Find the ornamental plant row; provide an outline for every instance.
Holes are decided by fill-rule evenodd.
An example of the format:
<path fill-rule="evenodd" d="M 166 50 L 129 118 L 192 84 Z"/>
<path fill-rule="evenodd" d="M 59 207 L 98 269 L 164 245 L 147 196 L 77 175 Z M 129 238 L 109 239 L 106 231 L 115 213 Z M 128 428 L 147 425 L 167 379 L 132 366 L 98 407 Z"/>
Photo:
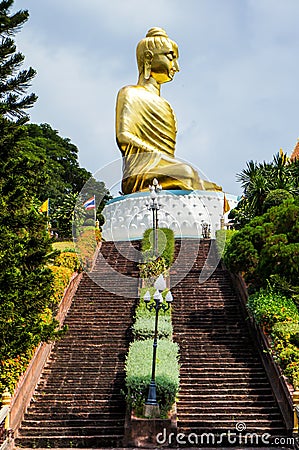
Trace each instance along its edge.
<path fill-rule="evenodd" d="M 132 328 L 134 339 L 130 346 L 126 359 L 126 399 L 128 407 L 137 417 L 143 417 L 144 404 L 147 398 L 151 375 L 153 351 L 153 342 L 155 322 L 155 310 L 149 311 L 146 307 L 143 297 L 148 288 L 152 297 L 155 289 L 149 286 L 145 289 L 141 289 L 139 302 L 135 312 L 135 320 Z M 176 400 L 179 388 L 179 364 L 178 360 L 179 350 L 178 345 L 172 341 L 173 330 L 171 320 L 171 308 L 164 312 L 161 308 L 159 312 L 158 329 L 158 340 L 156 366 L 156 376 L 157 398 L 160 408 L 161 418 L 167 418 L 168 414 Z M 165 275 L 165 269 L 168 270 L 173 260 L 174 252 L 174 239 L 172 230 L 163 229 L 163 233 L 159 233 L 158 248 L 160 252 L 159 261 L 163 258 L 163 264 L 157 264 L 160 269 L 156 272 L 157 266 L 154 265 L 154 258 L 151 257 L 152 253 L 149 243 L 151 230 L 147 230 L 144 235 L 142 246 L 144 261 L 141 266 L 141 277 L 143 274 L 148 281 L 153 282 L 161 273 Z M 167 292 L 166 289 L 162 294 L 164 299 Z M 161 235 L 165 240 L 161 243 Z M 150 267 L 156 267 L 153 272 Z M 164 261 L 163 251 L 166 256 Z"/>

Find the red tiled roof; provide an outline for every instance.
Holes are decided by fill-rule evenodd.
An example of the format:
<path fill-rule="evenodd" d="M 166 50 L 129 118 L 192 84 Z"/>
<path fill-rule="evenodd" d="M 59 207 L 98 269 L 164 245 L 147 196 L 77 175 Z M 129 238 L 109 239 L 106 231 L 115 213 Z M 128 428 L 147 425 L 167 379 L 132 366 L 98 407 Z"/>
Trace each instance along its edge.
<path fill-rule="evenodd" d="M 298 138 L 297 143 L 293 151 L 293 152 L 290 157 L 290 160 L 293 160 L 298 159 L 299 161 L 299 140 Z"/>

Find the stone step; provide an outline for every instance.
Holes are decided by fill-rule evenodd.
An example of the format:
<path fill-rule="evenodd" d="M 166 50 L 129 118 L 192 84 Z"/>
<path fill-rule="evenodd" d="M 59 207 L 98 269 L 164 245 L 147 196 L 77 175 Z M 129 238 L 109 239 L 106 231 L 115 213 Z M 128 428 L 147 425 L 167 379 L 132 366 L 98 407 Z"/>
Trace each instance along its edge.
<path fill-rule="evenodd" d="M 124 418 L 118 418 L 98 419 L 80 418 L 75 419 L 53 420 L 50 419 L 44 420 L 27 420 L 25 419 L 22 423 L 22 432 L 29 428 L 35 429 L 37 427 L 43 428 L 47 427 L 54 428 L 54 427 L 59 428 L 73 427 L 82 428 L 83 426 L 87 426 L 96 428 L 105 427 L 117 426 L 119 427 L 124 425 Z"/>
<path fill-rule="evenodd" d="M 123 434 L 118 435 L 114 434 L 101 435 L 85 436 L 83 435 L 74 437 L 74 436 L 55 437 L 46 435 L 39 437 L 22 436 L 22 438 L 17 438 L 15 442 L 17 446 L 20 445 L 23 447 L 34 448 L 65 448 L 70 449 L 74 447 L 85 448 L 87 449 L 96 448 L 100 449 L 102 447 L 116 447 L 114 448 L 122 447 Z"/>
<path fill-rule="evenodd" d="M 189 409 L 184 409 L 180 412 L 178 416 L 180 421 L 189 422 L 195 422 L 199 423 L 203 422 L 208 422 L 213 423 L 213 421 L 233 420 L 235 421 L 247 423 L 248 422 L 253 421 L 257 422 L 264 421 L 264 423 L 274 421 L 281 424 L 282 423 L 280 414 L 276 408 L 276 412 L 271 412 L 264 411 L 264 413 L 261 413 L 250 408 L 246 412 L 242 413 L 242 410 L 239 411 L 237 410 L 234 412 L 233 408 L 231 411 L 225 409 L 219 411 L 211 410 L 200 412 L 194 408 Z"/>
<path fill-rule="evenodd" d="M 114 424 L 111 426 L 106 426 L 100 425 L 99 427 L 91 426 L 83 422 L 80 427 L 76 426 L 72 427 L 71 426 L 61 427 L 51 427 L 47 425 L 44 428 L 39 425 L 36 427 L 22 427 L 19 434 L 26 436 L 26 437 L 43 436 L 59 437 L 70 436 L 74 437 L 81 436 L 106 435 L 122 435 L 124 432 L 124 424 L 121 426 Z"/>
<path fill-rule="evenodd" d="M 181 406 L 187 403 L 191 405 L 195 403 L 202 404 L 204 403 L 209 406 L 213 404 L 221 405 L 226 403 L 242 405 L 243 404 L 247 405 L 249 403 L 258 406 L 266 402 L 270 406 L 272 405 L 276 407 L 276 403 L 274 402 L 272 393 L 270 391 L 267 395 L 261 394 L 255 394 L 254 392 L 250 392 L 247 394 L 238 393 L 240 394 L 216 394 L 190 393 L 187 391 L 183 393 L 180 389 L 179 393 L 178 400 Z"/>
<path fill-rule="evenodd" d="M 56 411 L 55 415 L 55 419 L 59 422 L 77 420 L 91 420 L 95 421 L 110 420 L 124 420 L 124 411 L 119 408 L 113 412 L 113 416 L 112 418 L 110 410 L 108 411 L 99 412 L 98 410 L 92 411 L 87 410 L 69 411 Z M 39 422 L 45 419 L 47 411 L 28 411 L 25 416 L 25 421 L 30 423 Z"/>

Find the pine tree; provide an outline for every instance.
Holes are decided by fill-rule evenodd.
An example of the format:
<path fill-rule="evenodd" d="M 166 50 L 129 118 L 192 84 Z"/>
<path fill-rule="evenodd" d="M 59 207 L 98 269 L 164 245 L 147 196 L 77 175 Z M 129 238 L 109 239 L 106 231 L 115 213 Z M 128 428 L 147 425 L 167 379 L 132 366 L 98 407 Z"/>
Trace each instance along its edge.
<path fill-rule="evenodd" d="M 29 15 L 27 10 L 22 10 L 10 15 L 10 9 L 13 4 L 13 0 L 2 0 L 0 3 L 0 34 L 1 38 L 0 51 L 0 114 L 5 115 L 11 118 L 24 119 L 28 119 L 25 109 L 32 107 L 37 98 L 35 94 L 24 95 L 36 73 L 34 69 L 30 68 L 25 70 L 19 70 L 25 58 L 22 53 L 16 51 L 16 46 L 13 37 L 21 28 L 24 23 L 28 20 Z"/>

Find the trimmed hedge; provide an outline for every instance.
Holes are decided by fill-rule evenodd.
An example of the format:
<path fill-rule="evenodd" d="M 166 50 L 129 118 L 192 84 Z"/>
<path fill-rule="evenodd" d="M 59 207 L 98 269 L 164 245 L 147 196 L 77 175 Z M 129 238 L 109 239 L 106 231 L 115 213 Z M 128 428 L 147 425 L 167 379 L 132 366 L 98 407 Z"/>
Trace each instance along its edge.
<path fill-rule="evenodd" d="M 136 341 L 131 343 L 127 357 L 125 366 L 126 374 L 126 384 L 127 392 L 126 397 L 127 403 L 134 411 L 136 415 L 142 416 L 144 405 L 148 395 L 148 391 L 151 378 L 151 374 L 153 347 L 153 341 L 151 340 Z M 178 345 L 168 340 L 159 340 L 157 349 L 156 372 L 157 400 L 159 404 L 161 413 L 161 417 L 166 417 L 176 399 L 179 388 L 179 374 L 178 351 Z"/>
<path fill-rule="evenodd" d="M 63 252 L 62 252 L 55 258 L 54 263 L 55 266 L 62 266 L 71 269 L 73 273 L 74 272 L 79 271 L 81 268 L 81 264 L 76 253 L 72 252 L 65 251 Z"/>
<path fill-rule="evenodd" d="M 174 256 L 175 244 L 174 234 L 172 230 L 168 228 L 157 228 L 158 238 L 158 252 L 159 256 L 165 260 L 166 268 L 170 267 L 173 261 Z M 153 229 L 147 229 L 144 233 L 142 243 L 142 252 L 144 257 L 145 262 L 150 256 L 153 256 Z"/>
<path fill-rule="evenodd" d="M 54 276 L 53 283 L 54 292 L 53 297 L 53 301 L 57 304 L 62 300 L 64 292 L 66 288 L 73 273 L 73 272 L 74 271 L 69 268 L 61 266 L 49 265 L 48 267 L 50 268 Z"/>
<path fill-rule="evenodd" d="M 135 339 L 140 340 L 144 340 L 149 339 L 154 337 L 155 316 L 150 317 L 141 317 L 137 318 L 132 328 L 133 334 Z M 170 316 L 159 316 L 158 325 L 158 339 L 166 339 L 171 340 L 173 333 L 173 328 L 171 323 Z"/>
<path fill-rule="evenodd" d="M 142 417 L 145 402 L 147 398 L 151 376 L 153 352 L 153 341 L 156 310 L 149 311 L 143 299 L 145 293 L 148 289 L 152 297 L 155 291 L 154 282 L 160 274 L 166 275 L 173 260 L 174 252 L 174 235 L 171 229 L 158 229 L 158 257 L 153 256 L 152 229 L 145 231 L 142 243 L 143 263 L 139 265 L 141 279 L 146 277 L 148 287 L 141 290 L 140 300 L 135 312 L 135 322 L 132 328 L 135 340 L 131 345 L 126 360 L 126 386 L 127 390 L 126 397 L 127 405 L 137 416 Z M 171 342 L 173 331 L 171 321 L 171 308 L 166 311 L 159 309 L 158 340 L 156 367 L 157 400 L 160 407 L 160 417 L 166 417 L 175 401 L 179 387 L 178 345 Z M 169 290 L 166 289 L 162 294 L 164 298 Z"/>
<path fill-rule="evenodd" d="M 155 288 L 154 287 L 150 287 L 148 288 L 142 288 L 140 292 L 140 299 L 137 307 L 135 311 L 135 319 L 142 318 L 148 318 L 155 317 L 155 310 L 149 311 L 146 307 L 146 305 L 143 298 L 146 292 L 148 290 L 153 298 L 155 292 Z M 171 317 L 171 307 L 165 311 L 162 309 L 160 309 L 159 314 L 159 318 L 165 316 Z M 168 289 L 167 289 L 161 293 L 164 299 L 164 304 L 167 305 L 166 300 L 165 302 L 165 297 L 168 291 Z"/>

